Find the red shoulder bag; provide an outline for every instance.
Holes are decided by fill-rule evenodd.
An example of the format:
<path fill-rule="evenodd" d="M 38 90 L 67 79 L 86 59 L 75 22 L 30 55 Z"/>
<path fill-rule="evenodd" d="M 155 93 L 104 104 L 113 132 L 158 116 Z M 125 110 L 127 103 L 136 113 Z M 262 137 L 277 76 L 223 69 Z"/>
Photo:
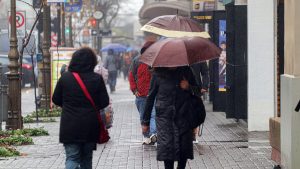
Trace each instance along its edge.
<path fill-rule="evenodd" d="M 94 108 L 97 113 L 98 120 L 100 125 L 100 132 L 98 140 L 99 145 L 100 144 L 108 142 L 110 138 L 109 135 L 108 131 L 105 127 L 102 120 L 101 119 L 100 112 L 97 111 L 96 106 L 86 87 L 82 80 L 81 79 L 78 73 L 72 72 L 73 75 L 80 86 L 83 92 L 86 97 L 90 102 Z"/>

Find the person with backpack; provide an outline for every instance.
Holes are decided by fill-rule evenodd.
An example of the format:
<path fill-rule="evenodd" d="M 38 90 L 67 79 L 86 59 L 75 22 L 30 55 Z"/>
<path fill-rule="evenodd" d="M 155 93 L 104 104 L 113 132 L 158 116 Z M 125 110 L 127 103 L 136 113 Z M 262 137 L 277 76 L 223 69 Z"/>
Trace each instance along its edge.
<path fill-rule="evenodd" d="M 131 66 L 129 72 L 129 76 L 128 78 L 130 86 L 130 89 L 135 96 L 136 96 L 136 101 L 135 99 L 136 106 L 140 115 L 140 121 L 142 125 L 142 120 L 146 101 L 149 90 L 151 78 L 152 76 L 150 71 L 147 65 L 143 63 L 139 62 L 139 59 L 140 55 L 137 55 L 137 56 L 133 58 Z M 156 109 L 152 108 L 151 115 L 150 126 L 150 130 L 147 132 L 143 133 L 144 139 L 143 144 L 147 145 L 150 144 L 155 144 L 157 138 L 156 137 L 156 129 L 155 114 L 155 110 Z M 147 48 L 151 46 L 154 42 L 146 42 L 142 48 L 140 52 L 142 54 Z"/>
<path fill-rule="evenodd" d="M 201 96 L 203 96 L 207 91 L 208 93 L 209 83 L 209 71 L 208 66 L 206 62 L 202 62 L 195 64 L 191 65 L 191 69 L 194 75 L 197 85 L 198 86 L 199 86 Z M 199 134 L 200 127 L 198 127 L 194 129 L 194 137 L 193 139 L 194 143 L 198 143 L 197 136 L 198 132 Z"/>

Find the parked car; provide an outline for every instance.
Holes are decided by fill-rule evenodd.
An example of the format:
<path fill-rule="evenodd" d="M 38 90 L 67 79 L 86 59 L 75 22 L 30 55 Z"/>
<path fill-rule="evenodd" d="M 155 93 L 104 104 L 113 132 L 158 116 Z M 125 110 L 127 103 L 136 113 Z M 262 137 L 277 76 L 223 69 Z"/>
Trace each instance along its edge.
<path fill-rule="evenodd" d="M 32 62 L 31 55 L 30 57 L 31 52 L 34 52 L 33 60 L 34 62 L 34 73 L 37 80 L 38 74 L 38 69 L 36 56 L 37 50 L 37 32 L 33 32 L 33 34 L 27 46 L 24 51 L 23 58 L 23 63 L 22 67 L 23 69 L 22 84 L 23 88 L 26 84 L 30 83 L 32 87 L 33 85 Z M 9 52 L 9 38 L 8 31 L 2 30 L 0 32 L 0 58 L 4 68 L 2 73 L 8 72 L 8 70 L 7 66 L 9 63 L 8 56 L 7 56 Z M 19 50 L 18 48 L 19 51 L 22 45 L 22 37 L 18 37 L 18 44 Z M 7 79 L 3 76 L 1 80 L 2 80 L 7 83 Z"/>
<path fill-rule="evenodd" d="M 34 77 L 32 68 L 32 64 L 29 62 L 24 58 L 23 57 L 22 70 L 23 70 L 22 77 L 22 82 L 21 84 L 23 88 L 24 86 L 25 88 L 26 84 L 31 84 L 29 85 L 33 86 L 33 81 Z M 2 69 L 1 75 L 2 73 L 1 79 L 1 83 L 4 84 L 8 84 L 8 81 L 6 75 L 9 71 L 8 67 L 9 63 L 9 60 L 7 55 L 0 55 L 0 61 Z"/>

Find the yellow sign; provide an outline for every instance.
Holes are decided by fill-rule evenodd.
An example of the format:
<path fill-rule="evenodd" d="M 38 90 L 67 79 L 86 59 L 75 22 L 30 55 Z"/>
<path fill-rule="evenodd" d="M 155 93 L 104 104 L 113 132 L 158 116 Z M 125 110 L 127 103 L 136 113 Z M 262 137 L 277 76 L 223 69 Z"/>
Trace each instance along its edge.
<path fill-rule="evenodd" d="M 72 57 L 72 54 L 77 50 L 74 48 L 52 48 L 50 49 L 51 55 L 51 92 L 53 95 L 53 92 L 56 86 L 58 80 L 61 76 L 61 74 L 60 72 L 63 65 L 69 65 L 69 63 Z"/>
<path fill-rule="evenodd" d="M 211 20 L 212 18 L 212 16 L 193 16 L 193 18 L 200 20 Z"/>

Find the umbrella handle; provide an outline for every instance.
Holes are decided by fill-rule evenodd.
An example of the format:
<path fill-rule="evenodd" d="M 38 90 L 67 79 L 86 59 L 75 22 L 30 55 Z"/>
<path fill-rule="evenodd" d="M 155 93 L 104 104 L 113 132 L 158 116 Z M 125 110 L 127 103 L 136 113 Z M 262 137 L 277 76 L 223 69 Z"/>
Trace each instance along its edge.
<path fill-rule="evenodd" d="M 296 112 L 299 112 L 300 108 L 300 99 L 295 109 Z"/>

